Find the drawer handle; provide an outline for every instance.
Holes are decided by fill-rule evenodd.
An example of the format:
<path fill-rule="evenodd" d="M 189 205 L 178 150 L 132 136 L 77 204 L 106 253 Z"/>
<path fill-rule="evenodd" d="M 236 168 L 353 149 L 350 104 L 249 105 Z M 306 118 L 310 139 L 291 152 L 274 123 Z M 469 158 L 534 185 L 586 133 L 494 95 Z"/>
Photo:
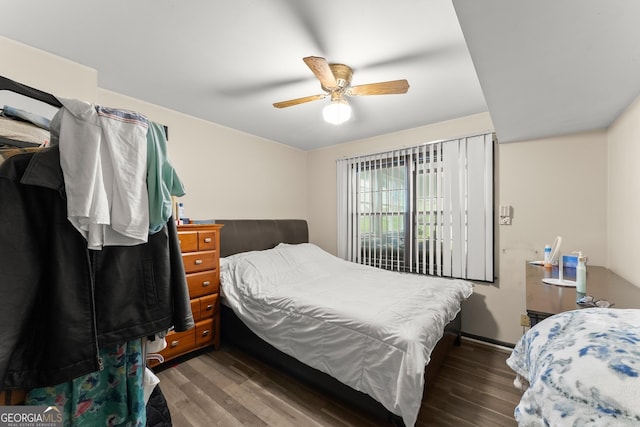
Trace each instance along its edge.
<path fill-rule="evenodd" d="M 179 340 L 175 340 L 171 342 L 170 347 L 173 348 L 179 345 Z"/>
<path fill-rule="evenodd" d="M 202 284 L 203 287 L 208 287 L 210 285 L 210 281 L 203 281 Z"/>
<path fill-rule="evenodd" d="M 210 331 L 208 330 L 204 330 L 201 335 L 201 336 L 206 337 L 204 336 L 208 336 Z"/>
<path fill-rule="evenodd" d="M 206 237 L 205 239 L 204 237 L 204 242 L 206 243 L 210 243 L 212 242 L 212 238 L 210 237 Z"/>
<path fill-rule="evenodd" d="M 194 262 L 195 265 L 201 265 L 203 262 L 203 260 L 201 259 L 196 259 Z"/>
<path fill-rule="evenodd" d="M 208 311 L 213 309 L 213 305 L 212 304 L 208 304 L 206 307 L 206 311 Z"/>

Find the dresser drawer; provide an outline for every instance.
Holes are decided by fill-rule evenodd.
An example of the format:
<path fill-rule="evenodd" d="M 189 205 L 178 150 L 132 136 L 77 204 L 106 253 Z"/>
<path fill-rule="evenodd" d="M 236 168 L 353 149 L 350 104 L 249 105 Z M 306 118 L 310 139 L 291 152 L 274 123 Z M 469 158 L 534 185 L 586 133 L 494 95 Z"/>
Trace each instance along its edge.
<path fill-rule="evenodd" d="M 180 247 L 182 253 L 189 252 L 198 251 L 198 233 L 194 231 L 192 232 L 179 232 L 178 236 Z"/>
<path fill-rule="evenodd" d="M 192 299 L 190 303 L 191 307 L 191 309 L 194 321 L 195 322 L 199 321 L 201 319 L 200 304 L 200 300 L 201 299 L 197 298 L 196 299 Z"/>
<path fill-rule="evenodd" d="M 217 267 L 217 259 L 215 251 L 205 251 L 203 252 L 195 252 L 183 254 L 183 262 L 186 273 L 189 273 L 207 270 L 215 270 Z"/>
<path fill-rule="evenodd" d="M 191 298 L 199 297 L 208 294 L 219 292 L 219 280 L 217 270 L 210 270 L 202 272 L 186 274 L 186 277 L 189 290 L 189 294 Z"/>
<path fill-rule="evenodd" d="M 195 329 L 193 328 L 187 331 L 178 333 L 174 332 L 171 332 L 166 336 L 167 346 L 161 353 L 165 359 L 171 358 L 189 351 L 193 348 L 196 343 Z"/>
<path fill-rule="evenodd" d="M 213 317 L 215 313 L 217 313 L 218 308 L 217 306 L 218 294 L 208 295 L 200 298 L 200 319 L 204 319 L 206 318 Z"/>
<path fill-rule="evenodd" d="M 0 392 L 0 406 L 17 405 L 24 405 L 26 396 L 26 391 L 22 389 L 15 389 L 13 390 L 4 390 Z M 23 425 L 17 423 L 14 425 Z"/>
<path fill-rule="evenodd" d="M 203 346 L 215 343 L 214 342 L 215 336 L 214 320 L 216 320 L 213 318 L 201 321 L 196 324 L 196 333 L 195 331 L 196 346 Z"/>
<path fill-rule="evenodd" d="M 199 231 L 198 234 L 198 250 L 202 251 L 207 250 L 216 250 L 216 231 Z"/>

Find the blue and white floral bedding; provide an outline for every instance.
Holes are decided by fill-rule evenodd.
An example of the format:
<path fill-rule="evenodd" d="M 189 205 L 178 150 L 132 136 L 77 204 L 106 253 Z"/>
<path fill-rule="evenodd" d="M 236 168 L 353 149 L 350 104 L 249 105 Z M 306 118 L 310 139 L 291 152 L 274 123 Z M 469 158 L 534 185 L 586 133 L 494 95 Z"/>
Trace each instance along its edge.
<path fill-rule="evenodd" d="M 548 318 L 534 326 L 520 339 L 506 363 L 517 373 L 515 385 L 526 390 L 515 410 L 515 417 L 520 426 L 640 426 L 640 310 L 622 309 L 588 308 L 566 312 Z"/>

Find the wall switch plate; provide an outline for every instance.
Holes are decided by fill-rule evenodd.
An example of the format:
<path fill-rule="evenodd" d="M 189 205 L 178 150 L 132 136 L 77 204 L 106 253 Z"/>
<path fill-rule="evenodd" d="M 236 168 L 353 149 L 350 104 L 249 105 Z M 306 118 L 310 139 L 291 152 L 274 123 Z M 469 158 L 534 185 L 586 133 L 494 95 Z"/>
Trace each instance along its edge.
<path fill-rule="evenodd" d="M 512 206 L 508 205 L 500 205 L 499 208 L 499 224 L 502 225 L 511 225 L 512 213 Z"/>

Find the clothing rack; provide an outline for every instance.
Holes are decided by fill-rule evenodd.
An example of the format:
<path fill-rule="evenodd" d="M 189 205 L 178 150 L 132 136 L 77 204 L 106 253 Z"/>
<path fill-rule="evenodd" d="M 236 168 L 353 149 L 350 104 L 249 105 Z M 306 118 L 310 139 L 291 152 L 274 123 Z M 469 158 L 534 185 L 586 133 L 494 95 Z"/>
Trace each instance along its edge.
<path fill-rule="evenodd" d="M 45 103 L 57 108 L 61 108 L 63 105 L 54 95 L 23 84 L 0 75 L 0 90 L 8 90 L 13 92 Z M 33 146 L 36 144 L 25 143 L 18 141 L 10 140 L 6 138 L 0 137 L 0 143 L 7 142 L 15 146 L 19 146 L 24 147 Z M 165 136 L 168 141 L 168 126 L 163 125 Z"/>
<path fill-rule="evenodd" d="M 0 90 L 8 90 L 37 100 L 53 106 L 61 109 L 62 105 L 58 99 L 53 95 L 31 87 L 17 82 L 2 76 L 0 76 Z"/>

